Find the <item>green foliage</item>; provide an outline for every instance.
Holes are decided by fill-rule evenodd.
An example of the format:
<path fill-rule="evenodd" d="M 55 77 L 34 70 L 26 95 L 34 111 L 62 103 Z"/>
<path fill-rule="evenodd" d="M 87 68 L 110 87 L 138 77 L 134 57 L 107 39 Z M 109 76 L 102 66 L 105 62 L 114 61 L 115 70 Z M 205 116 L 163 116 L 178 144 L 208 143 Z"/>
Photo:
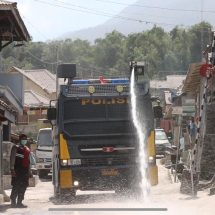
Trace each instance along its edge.
<path fill-rule="evenodd" d="M 201 22 L 203 23 L 197 24 L 195 25 L 190 28 L 188 32 L 191 38 L 191 40 L 190 49 L 191 53 L 197 53 L 194 55 L 192 54 L 191 59 L 192 62 L 201 61 L 202 57 L 202 55 L 201 51 L 205 51 L 204 50 L 209 43 L 210 41 L 211 34 L 210 34 L 212 27 L 209 23 L 205 22 Z"/>
<path fill-rule="evenodd" d="M 2 62 L 5 69 L 9 69 L 12 65 L 24 69 L 36 69 L 45 68 L 54 73 L 56 72 L 57 64 L 61 62 L 71 63 L 77 63 L 79 77 L 91 77 L 103 75 L 106 76 L 114 76 L 123 75 L 127 73 L 129 69 L 129 61 L 133 60 L 138 61 L 145 61 L 147 64 L 147 69 L 149 77 L 161 77 L 167 74 L 175 74 L 180 71 L 186 71 L 188 67 L 189 63 L 201 61 L 202 56 L 202 52 L 210 42 L 210 34 L 212 26 L 208 23 L 202 22 L 187 29 L 177 26 L 167 33 L 160 27 L 155 26 L 150 30 L 125 36 L 118 32 L 114 31 L 106 35 L 105 38 L 98 38 L 93 45 L 85 40 L 75 39 L 77 40 L 68 39 L 61 41 L 37 42 L 30 42 L 25 46 L 16 48 L 11 45 L 6 48 L 2 51 Z"/>
<path fill-rule="evenodd" d="M 124 45 L 124 39 L 125 37 L 120 33 L 116 31 L 113 31 L 112 33 L 105 35 L 107 36 L 103 39 L 97 39 L 95 42 L 95 48 L 94 52 L 95 62 L 98 66 L 106 68 L 114 68 L 114 67 L 117 63 L 118 60 L 122 58 L 123 49 Z"/>

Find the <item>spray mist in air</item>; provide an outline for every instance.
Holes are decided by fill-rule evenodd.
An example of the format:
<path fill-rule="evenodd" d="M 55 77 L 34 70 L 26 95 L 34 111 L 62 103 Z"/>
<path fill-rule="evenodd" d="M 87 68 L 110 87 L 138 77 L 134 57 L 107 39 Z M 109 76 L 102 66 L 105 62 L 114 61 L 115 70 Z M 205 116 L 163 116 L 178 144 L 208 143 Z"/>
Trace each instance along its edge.
<path fill-rule="evenodd" d="M 147 173 L 148 162 L 146 149 L 145 145 L 146 139 L 144 131 L 145 125 L 141 124 L 141 123 L 139 120 L 138 114 L 137 103 L 135 88 L 135 81 L 134 68 L 132 69 L 131 78 L 130 90 L 131 98 L 131 107 L 133 122 L 137 132 L 138 137 L 139 149 L 139 167 L 141 175 L 140 187 L 142 192 L 142 196 L 145 200 L 148 196 L 150 191 L 150 184 L 148 180 Z"/>

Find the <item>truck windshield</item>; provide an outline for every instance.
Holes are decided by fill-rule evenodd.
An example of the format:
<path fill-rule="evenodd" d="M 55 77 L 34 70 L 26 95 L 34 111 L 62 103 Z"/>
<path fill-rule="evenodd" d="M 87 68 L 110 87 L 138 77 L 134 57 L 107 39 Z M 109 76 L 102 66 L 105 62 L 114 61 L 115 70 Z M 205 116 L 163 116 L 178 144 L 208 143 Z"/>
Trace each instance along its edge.
<path fill-rule="evenodd" d="M 50 146 L 52 145 L 52 141 L 51 130 L 40 130 L 38 136 L 37 145 L 42 146 Z"/>
<path fill-rule="evenodd" d="M 123 135 L 132 134 L 135 132 L 132 121 L 130 113 L 130 109 L 129 98 L 125 97 L 118 97 L 108 98 L 102 97 L 104 98 L 86 98 L 64 99 L 62 105 L 63 113 L 61 116 L 63 126 L 63 130 L 72 136 L 81 135 Z M 141 112 L 145 112 L 143 117 L 140 116 L 145 124 L 147 123 L 149 128 L 152 127 L 149 121 L 152 114 L 152 109 L 150 99 L 143 97 L 138 101 L 138 105 L 141 111 Z"/>

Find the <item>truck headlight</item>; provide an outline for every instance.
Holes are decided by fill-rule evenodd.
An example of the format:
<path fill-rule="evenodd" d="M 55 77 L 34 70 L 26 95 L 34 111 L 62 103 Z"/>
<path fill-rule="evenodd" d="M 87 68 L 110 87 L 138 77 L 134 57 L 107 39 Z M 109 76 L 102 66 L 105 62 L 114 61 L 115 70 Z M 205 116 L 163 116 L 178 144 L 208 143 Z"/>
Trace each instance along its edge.
<path fill-rule="evenodd" d="M 81 159 L 72 159 L 68 160 L 64 159 L 62 160 L 61 161 L 61 165 L 64 166 L 76 166 L 81 165 Z"/>
<path fill-rule="evenodd" d="M 148 160 L 149 164 L 155 164 L 156 162 L 155 157 L 151 156 L 149 156 Z"/>
<path fill-rule="evenodd" d="M 81 159 L 71 159 L 70 162 L 72 166 L 76 166 L 81 165 Z"/>
<path fill-rule="evenodd" d="M 71 165 L 70 160 L 63 159 L 62 161 L 61 159 L 61 165 L 63 166 L 67 166 Z"/>

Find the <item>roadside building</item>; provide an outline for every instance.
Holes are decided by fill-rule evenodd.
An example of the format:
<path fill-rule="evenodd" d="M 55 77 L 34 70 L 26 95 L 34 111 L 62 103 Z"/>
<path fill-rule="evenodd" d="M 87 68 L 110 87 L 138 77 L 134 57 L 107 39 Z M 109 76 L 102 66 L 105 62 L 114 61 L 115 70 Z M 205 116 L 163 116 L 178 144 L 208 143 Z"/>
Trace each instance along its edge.
<path fill-rule="evenodd" d="M 23 75 L 24 77 L 24 88 L 25 90 L 29 90 L 37 93 L 37 94 L 47 98 L 51 100 L 52 99 L 56 99 L 56 76 L 47 70 L 45 69 L 25 70 L 16 67 L 12 67 L 9 71 L 11 73 L 19 73 Z"/>
<path fill-rule="evenodd" d="M 43 120 L 46 119 L 47 111 L 47 110 L 49 106 L 49 99 L 40 95 L 33 91 L 29 90 L 25 90 L 24 93 L 24 107 L 23 114 L 19 115 L 17 121 L 17 125 L 12 127 L 14 133 L 26 133 L 30 139 L 31 138 L 36 139 L 36 138 L 38 131 L 41 127 L 46 127 L 47 125 L 43 123 L 42 119 Z"/>
<path fill-rule="evenodd" d="M 18 114 L 21 114 L 23 109 L 23 77 L 17 74 L 13 74 L 1 73 L 4 71 L 0 71 L 0 204 L 4 200 L 3 175 L 5 169 L 3 163 L 3 157 L 5 157 L 8 151 L 7 149 L 11 142 L 11 125 L 16 123 L 17 118 Z M 24 40 L 25 41 L 30 41 L 30 36 L 21 18 L 17 8 L 17 3 L 1 0 L 0 1 L 0 51 L 11 43 L 15 43 L 14 45 L 22 44 Z M 2 147 L 4 142 L 4 148 Z"/>
<path fill-rule="evenodd" d="M 197 156 L 197 168 L 200 172 L 200 179 L 211 179 L 215 174 L 215 144 L 214 146 L 215 138 L 215 74 L 213 69 L 210 79 L 208 79 L 208 84 L 206 81 L 206 76 L 200 75 L 200 71 L 202 67 L 202 64 L 192 64 L 190 67 L 189 72 L 186 79 L 183 91 L 187 95 L 186 98 L 187 103 L 184 102 L 183 111 L 190 112 L 195 111 L 194 116 L 195 123 L 199 125 L 199 134 Z M 188 107 L 188 103 L 194 104 L 189 106 Z M 194 143 L 191 144 L 194 145 Z"/>
<path fill-rule="evenodd" d="M 169 137 L 172 138 L 173 131 L 172 118 L 172 101 L 178 94 L 181 90 L 184 81 L 186 77 L 185 75 L 168 75 L 165 80 L 154 80 L 150 81 L 151 94 L 155 97 L 159 97 L 161 102 L 161 106 L 163 107 L 163 119 L 160 119 L 160 122 L 157 123 L 157 127 L 163 128 Z"/>
<path fill-rule="evenodd" d="M 168 75 L 165 80 L 151 80 L 150 83 L 151 93 L 153 96 L 157 96 L 161 98 L 164 102 L 164 91 L 169 91 L 173 94 L 175 94 L 179 91 L 180 87 L 185 79 L 186 77 L 186 75 Z"/>
<path fill-rule="evenodd" d="M 47 70 L 46 69 L 26 70 L 20 69 L 16 67 L 12 67 L 9 71 L 10 74 L 19 74 L 23 77 L 24 81 L 24 110 L 23 114 L 18 116 L 17 125 L 12 127 L 14 133 L 21 132 L 26 133 L 30 138 L 36 139 L 37 135 L 39 129 L 43 127 L 49 127 L 50 124 L 43 123 L 46 118 L 47 110 L 49 106 L 50 100 L 56 99 L 56 76 Z"/>
<path fill-rule="evenodd" d="M 179 139 L 183 137 L 184 139 L 184 145 L 182 157 L 181 157 L 186 167 L 182 175 L 181 192 L 186 193 L 191 193 L 194 195 L 197 191 L 197 184 L 199 183 L 198 187 L 205 186 L 208 188 L 210 183 L 215 183 L 211 180 L 215 177 L 215 144 L 214 146 L 215 138 L 215 74 L 214 69 L 210 70 L 210 76 L 208 79 L 206 73 L 202 74 L 202 69 L 207 64 L 201 63 L 191 63 L 189 66 L 186 78 L 180 91 L 176 97 L 172 98 L 172 110 L 171 115 L 174 133 L 174 143 L 179 143 Z M 191 123 L 195 124 L 195 133 L 193 138 L 191 138 Z M 192 171 L 194 183 L 194 188 L 191 189 L 191 171 Z M 201 180 L 208 180 L 208 184 L 201 185 Z M 200 179 L 200 182 L 197 180 Z"/>

